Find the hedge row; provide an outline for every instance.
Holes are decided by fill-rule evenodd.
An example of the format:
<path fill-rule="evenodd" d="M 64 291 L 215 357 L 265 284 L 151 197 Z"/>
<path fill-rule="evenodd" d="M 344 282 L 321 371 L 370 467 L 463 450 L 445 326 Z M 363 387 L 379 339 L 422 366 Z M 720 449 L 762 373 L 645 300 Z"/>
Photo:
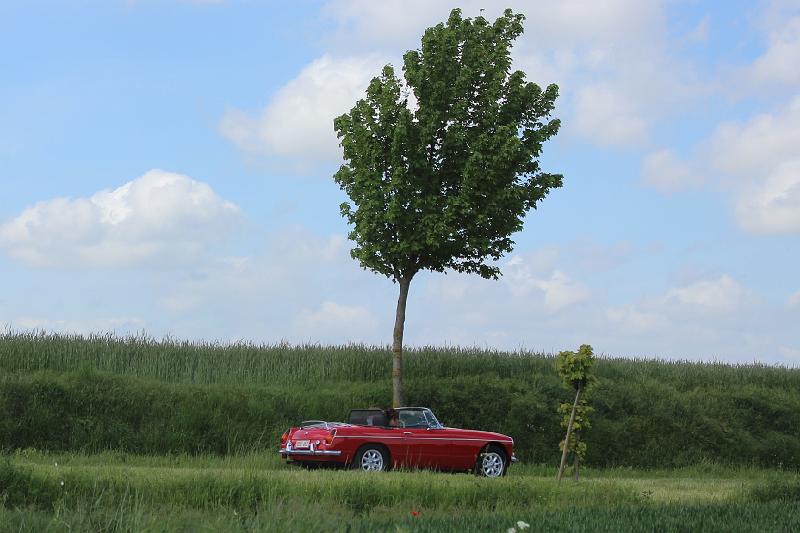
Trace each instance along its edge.
<path fill-rule="evenodd" d="M 301 419 L 344 420 L 350 408 L 384 405 L 388 394 L 386 383 L 342 382 L 313 387 L 167 383 L 85 370 L 81 372 L 54 373 L 45 371 L 7 374 L 0 379 L 0 448 L 9 449 L 32 447 L 45 450 L 93 452 L 112 449 L 147 454 L 208 453 L 225 454 L 246 450 L 275 449 L 280 432 Z M 711 385 L 687 390 L 647 376 L 637 380 L 601 379 L 591 398 L 595 411 L 587 438 L 589 466 L 675 467 L 706 461 L 800 469 L 800 390 L 743 383 L 726 386 Z M 518 456 L 525 461 L 555 463 L 558 459 L 561 434 L 557 405 L 570 397 L 553 372 L 513 378 L 491 375 L 409 380 L 407 387 L 408 404 L 430 406 L 447 425 L 499 431 L 515 437 Z"/>

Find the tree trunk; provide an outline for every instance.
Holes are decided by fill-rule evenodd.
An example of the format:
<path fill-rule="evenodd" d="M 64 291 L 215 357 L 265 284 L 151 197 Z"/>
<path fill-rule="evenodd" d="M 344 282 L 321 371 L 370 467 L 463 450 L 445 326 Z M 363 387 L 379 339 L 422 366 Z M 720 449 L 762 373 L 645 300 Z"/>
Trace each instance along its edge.
<path fill-rule="evenodd" d="M 561 481 L 565 467 L 567 456 L 569 449 L 569 439 L 574 421 L 577 407 L 582 389 L 582 384 L 579 383 L 577 390 L 575 399 L 568 424 L 562 454 L 560 465 L 557 478 L 559 482 Z"/>
<path fill-rule="evenodd" d="M 579 471 L 580 459 L 577 452 L 573 452 L 574 457 L 573 472 L 573 478 L 576 483 L 579 479 Z M 576 432 L 576 448 L 578 441 L 578 435 Z"/>
<path fill-rule="evenodd" d="M 393 356 L 392 379 L 393 392 L 392 399 L 392 407 L 403 407 L 402 363 L 402 353 L 404 329 L 405 315 L 407 299 L 411 280 L 410 276 L 409 278 L 402 278 L 399 280 L 400 290 L 396 311 L 396 316 L 393 334 L 393 343 L 392 350 Z"/>

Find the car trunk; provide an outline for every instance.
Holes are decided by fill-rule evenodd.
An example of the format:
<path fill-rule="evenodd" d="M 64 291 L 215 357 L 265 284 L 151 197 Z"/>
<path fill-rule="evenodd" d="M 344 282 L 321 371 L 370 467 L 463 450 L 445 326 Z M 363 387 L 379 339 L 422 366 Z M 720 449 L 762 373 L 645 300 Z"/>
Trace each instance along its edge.
<path fill-rule="evenodd" d="M 334 429 L 326 429 L 319 427 L 309 427 L 305 428 L 300 428 L 291 433 L 290 438 L 292 447 L 296 449 L 307 449 L 314 445 L 314 447 L 318 446 L 327 442 L 329 443 L 334 432 Z"/>

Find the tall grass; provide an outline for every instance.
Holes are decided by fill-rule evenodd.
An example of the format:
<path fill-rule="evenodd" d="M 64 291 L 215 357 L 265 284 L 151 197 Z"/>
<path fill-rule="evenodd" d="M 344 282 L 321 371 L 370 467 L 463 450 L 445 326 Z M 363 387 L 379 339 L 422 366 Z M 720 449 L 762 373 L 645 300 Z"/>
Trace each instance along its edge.
<path fill-rule="evenodd" d="M 99 371 L 176 383 L 213 384 L 256 384 L 315 385 L 337 382 L 384 382 L 392 369 L 388 348 L 353 344 L 340 346 L 234 343 L 192 342 L 169 339 L 158 340 L 145 336 L 118 337 L 112 334 L 90 336 L 8 331 L 0 334 L 0 369 L 10 372 L 27 372 L 41 370 L 65 372 L 89 368 Z M 681 390 L 690 390 L 697 386 L 726 387 L 733 384 L 763 385 L 800 388 L 800 370 L 754 363 L 737 365 L 649 359 L 601 357 L 595 370 L 602 379 L 633 381 L 654 379 L 673 384 Z M 541 374 L 553 374 L 554 355 L 524 351 L 506 352 L 476 348 L 448 348 L 423 347 L 406 349 L 405 378 L 446 378 L 489 374 L 504 378 L 516 378 Z"/>

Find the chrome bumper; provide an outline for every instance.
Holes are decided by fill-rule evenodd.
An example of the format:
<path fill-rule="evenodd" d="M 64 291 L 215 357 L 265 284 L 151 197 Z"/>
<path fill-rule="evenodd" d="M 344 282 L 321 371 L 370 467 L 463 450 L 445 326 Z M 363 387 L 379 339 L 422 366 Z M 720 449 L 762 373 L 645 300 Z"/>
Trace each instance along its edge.
<path fill-rule="evenodd" d="M 317 450 L 312 442 L 309 449 L 295 449 L 291 448 L 291 444 L 287 442 L 286 447 L 279 450 L 279 453 L 283 455 L 293 455 L 316 456 L 339 456 L 342 452 L 339 450 Z"/>
<path fill-rule="evenodd" d="M 515 454 L 512 454 L 511 458 L 511 462 L 513 463 L 518 461 L 517 456 L 516 458 Z"/>

